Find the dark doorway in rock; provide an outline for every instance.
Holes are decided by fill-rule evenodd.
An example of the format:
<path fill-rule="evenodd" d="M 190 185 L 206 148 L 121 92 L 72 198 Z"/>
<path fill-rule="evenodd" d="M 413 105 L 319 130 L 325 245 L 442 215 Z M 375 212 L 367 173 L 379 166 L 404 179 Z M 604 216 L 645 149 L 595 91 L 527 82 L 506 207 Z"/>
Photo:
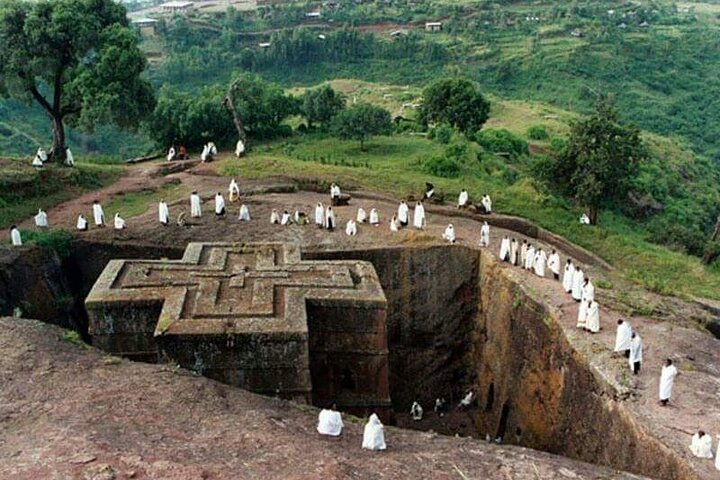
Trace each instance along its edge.
<path fill-rule="evenodd" d="M 488 390 L 485 411 L 488 412 L 492 411 L 494 404 L 494 395 L 495 397 L 494 388 L 494 383 L 490 383 Z"/>
<path fill-rule="evenodd" d="M 495 438 L 504 438 L 507 426 L 508 417 L 510 409 L 508 403 L 505 403 L 502 408 L 500 420 L 497 431 Z"/>

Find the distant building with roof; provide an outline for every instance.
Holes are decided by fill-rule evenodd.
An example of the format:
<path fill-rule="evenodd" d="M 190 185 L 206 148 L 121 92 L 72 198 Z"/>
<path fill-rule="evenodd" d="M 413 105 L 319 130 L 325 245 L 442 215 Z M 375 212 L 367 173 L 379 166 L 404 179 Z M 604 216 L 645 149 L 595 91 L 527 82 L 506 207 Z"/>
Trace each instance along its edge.
<path fill-rule="evenodd" d="M 160 11 L 166 13 L 173 13 L 171 14 L 180 13 L 186 13 L 194 10 L 194 2 L 190 1 L 184 1 L 179 0 L 175 1 L 171 1 L 164 3 L 160 5 Z"/>

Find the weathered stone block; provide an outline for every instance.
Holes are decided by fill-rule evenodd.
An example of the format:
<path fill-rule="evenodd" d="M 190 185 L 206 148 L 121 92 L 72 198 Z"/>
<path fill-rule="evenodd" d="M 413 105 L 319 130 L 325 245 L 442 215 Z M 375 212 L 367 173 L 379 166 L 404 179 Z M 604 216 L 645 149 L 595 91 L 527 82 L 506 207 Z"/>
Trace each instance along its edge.
<path fill-rule="evenodd" d="M 386 326 L 387 303 L 374 267 L 367 261 L 302 261 L 297 247 L 281 244 L 194 243 L 189 245 L 182 260 L 111 260 L 85 300 L 93 343 L 110 352 L 132 358 L 171 361 L 218 380 L 258 392 L 323 404 L 335 399 L 339 406 L 358 411 L 389 411 L 388 356 Z"/>

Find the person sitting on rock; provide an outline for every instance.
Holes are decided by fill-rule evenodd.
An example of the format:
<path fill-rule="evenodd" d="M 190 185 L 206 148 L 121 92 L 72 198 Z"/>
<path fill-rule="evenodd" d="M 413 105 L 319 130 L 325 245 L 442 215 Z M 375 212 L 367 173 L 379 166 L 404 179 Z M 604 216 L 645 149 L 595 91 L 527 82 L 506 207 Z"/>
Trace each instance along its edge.
<path fill-rule="evenodd" d="M 317 431 L 322 435 L 337 437 L 341 435 L 344 425 L 342 419 L 341 413 L 337 411 L 337 407 L 335 403 L 333 403 L 326 409 L 324 409 L 319 413 Z"/>
<path fill-rule="evenodd" d="M 423 417 L 423 409 L 419 403 L 417 397 L 416 399 L 411 406 L 411 410 L 410 412 L 413 420 L 416 421 L 421 421 Z"/>
<path fill-rule="evenodd" d="M 690 449 L 692 453 L 695 457 L 711 459 L 714 457 L 712 450 L 712 440 L 710 436 L 706 434 L 703 430 L 700 430 L 692 436 L 691 442 Z"/>

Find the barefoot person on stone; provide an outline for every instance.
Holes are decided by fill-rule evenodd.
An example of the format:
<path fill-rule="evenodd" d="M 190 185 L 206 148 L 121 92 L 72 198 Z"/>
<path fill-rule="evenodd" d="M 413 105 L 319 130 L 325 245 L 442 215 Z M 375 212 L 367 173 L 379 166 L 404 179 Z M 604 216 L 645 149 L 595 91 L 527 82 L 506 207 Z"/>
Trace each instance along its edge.
<path fill-rule="evenodd" d="M 668 404 L 671 397 L 675 377 L 679 374 L 671 359 L 668 358 L 662 368 L 659 387 L 659 398 L 661 406 L 665 406 Z"/>

